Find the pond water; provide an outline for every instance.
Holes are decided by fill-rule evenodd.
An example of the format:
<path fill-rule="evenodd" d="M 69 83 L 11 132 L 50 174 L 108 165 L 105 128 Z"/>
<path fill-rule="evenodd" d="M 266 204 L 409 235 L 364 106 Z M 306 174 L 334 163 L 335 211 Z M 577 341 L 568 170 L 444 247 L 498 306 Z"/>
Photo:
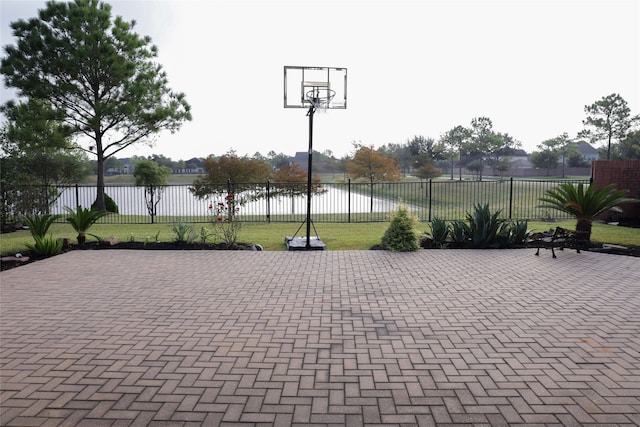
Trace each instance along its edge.
<path fill-rule="evenodd" d="M 325 186 L 326 192 L 312 196 L 311 211 L 315 214 L 335 214 L 381 212 L 387 212 L 394 211 L 397 207 L 397 203 L 385 199 L 375 198 L 360 194 L 329 186 Z M 206 217 L 209 213 L 209 203 L 220 201 L 219 199 L 207 200 L 200 200 L 191 193 L 188 186 L 167 186 L 163 192 L 157 207 L 157 215 L 162 216 L 195 217 Z M 248 202 L 240 207 L 240 215 L 271 216 L 301 214 L 305 214 L 307 209 L 307 196 L 278 196 L 269 200 L 263 199 Z M 145 199 L 144 188 L 132 186 L 106 186 L 105 191 L 118 205 L 119 213 L 123 215 L 148 215 Z M 89 207 L 95 199 L 96 192 L 95 187 L 70 187 L 62 189 L 62 193 L 52 208 L 52 213 L 64 213 L 64 206 L 74 207 L 78 204 L 84 207 Z"/>

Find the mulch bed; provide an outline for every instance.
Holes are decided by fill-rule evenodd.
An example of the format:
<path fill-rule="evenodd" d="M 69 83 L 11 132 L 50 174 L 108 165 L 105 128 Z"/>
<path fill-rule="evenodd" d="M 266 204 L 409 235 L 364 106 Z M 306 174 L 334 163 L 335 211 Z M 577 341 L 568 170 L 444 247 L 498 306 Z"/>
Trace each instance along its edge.
<path fill-rule="evenodd" d="M 191 243 L 157 242 L 148 243 L 140 242 L 121 242 L 113 244 L 108 244 L 97 242 L 89 242 L 82 245 L 76 244 L 72 244 L 62 250 L 62 254 L 74 250 L 111 250 L 115 249 L 136 250 L 166 250 L 179 251 L 184 250 L 188 251 L 195 250 L 258 250 L 252 245 L 241 243 L 230 246 L 224 243 Z M 21 257 L 11 256 L 5 256 L 1 258 L 0 271 L 11 269 L 37 261 L 46 258 L 34 254 L 30 251 L 26 250 L 20 253 Z"/>
<path fill-rule="evenodd" d="M 107 250 L 118 249 L 141 250 L 171 250 L 176 251 L 187 250 L 258 250 L 252 245 L 242 243 L 230 246 L 223 243 L 185 243 L 163 242 L 143 243 L 145 242 L 120 242 L 112 245 L 98 242 L 89 242 L 82 245 L 72 244 L 67 248 L 63 249 L 63 253 L 75 250 Z M 640 257 L 640 246 L 625 247 L 612 245 L 593 244 L 587 251 L 602 253 Z M 12 257 L 2 257 L 0 264 L 0 271 L 11 269 L 23 265 L 40 260 L 45 258 L 32 254 L 30 251 L 23 251 L 20 258 Z M 382 246 L 377 245 L 371 248 L 373 250 L 385 250 Z M 526 249 L 535 249 L 535 245 L 529 245 Z M 429 250 L 443 250 L 438 248 L 422 248 Z M 455 250 L 455 248 L 447 248 L 446 250 Z"/>

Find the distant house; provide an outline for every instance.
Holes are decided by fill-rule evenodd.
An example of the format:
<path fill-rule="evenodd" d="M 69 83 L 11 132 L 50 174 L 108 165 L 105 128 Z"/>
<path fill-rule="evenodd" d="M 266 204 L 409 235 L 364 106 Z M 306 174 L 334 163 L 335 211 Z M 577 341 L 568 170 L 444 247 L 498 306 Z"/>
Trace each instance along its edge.
<path fill-rule="evenodd" d="M 590 162 L 594 161 L 599 159 L 599 154 L 598 150 L 588 143 L 584 141 L 575 141 L 574 143 L 577 147 L 578 151 L 584 159 L 585 161 Z"/>
<path fill-rule="evenodd" d="M 529 156 L 524 149 L 515 149 L 513 154 L 509 156 L 509 161 L 511 166 L 510 169 L 511 171 L 515 171 L 523 169 L 529 169 L 533 168 L 533 164 L 529 161 Z"/>
<path fill-rule="evenodd" d="M 133 173 L 130 163 L 129 158 L 122 158 L 118 159 L 110 158 L 106 162 L 105 171 L 105 175 L 109 176 L 114 175 L 128 174 Z"/>
<path fill-rule="evenodd" d="M 304 171 L 306 172 L 308 168 L 308 153 L 306 152 L 296 152 L 290 163 L 291 165 L 296 164 Z M 315 170 L 315 168 L 312 169 Z"/>
<path fill-rule="evenodd" d="M 131 164 L 129 158 L 121 158 L 123 159 L 119 159 L 122 165 L 121 170 L 123 175 L 124 174 L 131 174 L 135 171 Z"/>
<path fill-rule="evenodd" d="M 185 162 L 185 168 L 175 168 L 173 171 L 174 174 L 201 174 L 205 173 L 204 166 L 203 168 L 204 162 L 204 158 L 191 158 Z"/>

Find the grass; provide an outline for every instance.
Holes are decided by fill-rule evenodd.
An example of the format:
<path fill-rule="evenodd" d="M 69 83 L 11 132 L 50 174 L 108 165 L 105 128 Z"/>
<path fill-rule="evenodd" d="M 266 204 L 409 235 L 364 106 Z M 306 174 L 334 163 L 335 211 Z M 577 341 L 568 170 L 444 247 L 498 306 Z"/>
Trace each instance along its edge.
<path fill-rule="evenodd" d="M 372 223 L 314 223 L 318 234 L 329 250 L 368 250 L 374 245 L 379 244 L 382 236 L 389 224 L 388 222 L 376 222 Z M 173 224 L 96 224 L 88 231 L 103 238 L 116 237 L 122 242 L 133 240 L 139 242 L 154 241 L 157 234 L 160 241 L 173 241 L 176 235 L 171 229 Z M 245 243 L 259 243 L 267 251 L 287 250 L 284 241 L 285 236 L 293 236 L 301 225 L 298 223 L 244 223 L 238 240 Z M 594 223 L 591 240 L 595 243 L 619 244 L 625 246 L 640 246 L 640 229 L 620 227 L 598 223 Z M 3 256 L 26 250 L 25 243 L 32 242 L 32 237 L 28 231 L 20 231 L 0 235 L 0 252 Z M 575 225 L 574 219 L 552 223 L 533 221 L 528 222 L 529 228 L 535 231 L 544 231 L 557 226 L 573 229 Z M 48 232 L 57 238 L 69 237 L 75 244 L 75 233 L 69 224 L 53 224 Z M 194 232 L 198 235 L 202 226 L 212 229 L 209 223 L 192 224 Z M 423 222 L 417 227 L 420 232 L 429 230 L 429 224 Z M 304 224 L 297 235 L 304 236 L 307 230 Z M 87 236 L 89 242 L 96 239 L 91 236 Z"/>

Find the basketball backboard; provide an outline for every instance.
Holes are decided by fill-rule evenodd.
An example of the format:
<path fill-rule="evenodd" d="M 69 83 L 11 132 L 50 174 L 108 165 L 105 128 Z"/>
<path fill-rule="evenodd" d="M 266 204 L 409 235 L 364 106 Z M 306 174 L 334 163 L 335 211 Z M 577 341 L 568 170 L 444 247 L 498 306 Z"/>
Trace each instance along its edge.
<path fill-rule="evenodd" d="M 346 109 L 347 103 L 347 68 L 325 67 L 284 66 L 284 108 L 308 108 L 315 104 L 321 108 L 336 109 Z"/>

